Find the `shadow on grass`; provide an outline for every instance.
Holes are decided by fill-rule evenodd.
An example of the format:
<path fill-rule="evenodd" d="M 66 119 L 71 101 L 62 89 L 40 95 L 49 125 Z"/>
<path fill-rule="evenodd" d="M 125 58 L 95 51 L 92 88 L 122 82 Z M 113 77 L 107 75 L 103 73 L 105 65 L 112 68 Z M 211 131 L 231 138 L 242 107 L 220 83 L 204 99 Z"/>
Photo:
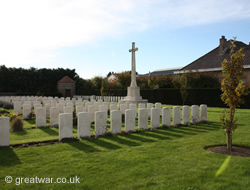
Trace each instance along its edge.
<path fill-rule="evenodd" d="M 16 154 L 13 150 L 12 148 L 8 147 L 0 147 L 0 166 L 7 167 L 16 165 L 21 164 L 22 164 L 20 160 Z"/>
<path fill-rule="evenodd" d="M 194 125 L 193 124 L 187 125 L 181 125 L 175 128 L 171 127 L 167 129 L 163 129 L 171 133 L 173 132 L 174 133 L 186 135 L 196 135 L 200 133 L 204 133 L 212 131 L 219 130 L 220 128 L 220 123 L 212 122 L 207 123 L 200 124 Z M 172 133 L 171 135 L 173 135 Z"/>
<path fill-rule="evenodd" d="M 100 138 L 96 139 L 91 139 L 88 141 L 96 145 L 107 149 L 112 150 L 120 149 L 121 147 L 117 145 L 110 143 L 104 140 L 106 138 Z"/>
<path fill-rule="evenodd" d="M 67 144 L 79 150 L 87 153 L 96 152 L 100 152 L 100 150 L 96 148 L 93 148 L 95 147 L 89 145 L 84 142 L 84 140 L 80 140 L 82 141 L 72 142 L 70 142 Z"/>
<path fill-rule="evenodd" d="M 37 128 L 39 129 L 51 136 L 58 136 L 59 134 L 59 132 L 55 131 L 51 128 L 47 127 L 39 127 L 41 128 Z"/>
<path fill-rule="evenodd" d="M 138 146 L 141 145 L 133 141 L 127 140 L 121 137 L 124 137 L 122 136 L 116 136 L 109 138 L 109 140 L 114 141 L 121 144 L 129 146 Z"/>
<path fill-rule="evenodd" d="M 175 128 L 171 131 L 178 133 L 182 133 L 188 135 L 197 135 L 199 133 L 203 133 L 208 131 L 201 129 L 193 128 L 190 126 L 181 126 L 176 128 Z"/>
<path fill-rule="evenodd" d="M 173 140 L 169 137 L 168 137 L 165 135 L 155 133 L 156 130 L 155 130 L 148 132 L 142 132 L 137 134 L 145 137 L 153 138 L 161 140 Z"/>
<path fill-rule="evenodd" d="M 24 131 L 20 131 L 10 132 L 12 133 L 19 136 L 26 135 L 27 133 L 26 129 L 22 130 Z"/>
<path fill-rule="evenodd" d="M 133 140 L 143 142 L 154 142 L 156 141 L 148 138 L 142 137 L 143 136 L 139 134 L 141 133 L 136 133 L 132 134 L 124 135 L 123 137 Z"/>
<path fill-rule="evenodd" d="M 196 135 L 198 134 L 193 132 L 195 131 L 191 130 L 189 130 L 191 129 L 187 127 L 189 126 L 178 126 L 180 127 L 173 128 L 169 128 L 169 131 L 176 133 L 178 133 L 186 135 Z"/>
<path fill-rule="evenodd" d="M 183 135 L 175 134 L 177 133 L 172 133 L 173 131 L 172 132 L 171 128 L 167 129 L 158 129 L 154 130 L 154 134 L 155 133 L 167 136 L 172 136 L 170 137 L 178 138 L 183 137 Z"/>
<path fill-rule="evenodd" d="M 36 125 L 36 123 L 35 119 L 27 120 L 29 119 L 25 120 L 23 121 L 25 121 L 31 125 Z"/>

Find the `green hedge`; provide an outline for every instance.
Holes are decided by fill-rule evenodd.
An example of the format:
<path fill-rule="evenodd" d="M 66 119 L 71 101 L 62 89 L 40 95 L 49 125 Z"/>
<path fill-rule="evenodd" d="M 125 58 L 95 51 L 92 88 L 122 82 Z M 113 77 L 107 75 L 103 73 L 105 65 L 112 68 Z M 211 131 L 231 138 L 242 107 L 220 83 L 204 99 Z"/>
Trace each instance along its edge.
<path fill-rule="evenodd" d="M 221 89 L 215 88 L 217 89 L 188 89 L 188 95 L 187 99 L 185 103 L 187 105 L 195 105 L 206 104 L 210 107 L 226 107 L 226 106 L 222 101 L 220 97 L 222 93 Z M 157 102 L 161 102 L 163 104 L 179 105 L 183 105 L 183 102 L 180 93 L 180 89 L 156 89 L 152 90 L 141 90 L 140 93 L 143 98 L 143 99 L 147 99 L 148 101 L 153 103 Z M 126 96 L 127 94 L 127 90 L 104 90 L 105 95 L 116 96 Z M 245 104 L 240 106 L 242 108 L 250 108 L 250 94 L 247 96 L 245 96 L 245 100 L 246 100 Z M 100 96 L 100 90 L 95 90 L 96 94 L 88 94 L 91 95 L 96 95 Z"/>

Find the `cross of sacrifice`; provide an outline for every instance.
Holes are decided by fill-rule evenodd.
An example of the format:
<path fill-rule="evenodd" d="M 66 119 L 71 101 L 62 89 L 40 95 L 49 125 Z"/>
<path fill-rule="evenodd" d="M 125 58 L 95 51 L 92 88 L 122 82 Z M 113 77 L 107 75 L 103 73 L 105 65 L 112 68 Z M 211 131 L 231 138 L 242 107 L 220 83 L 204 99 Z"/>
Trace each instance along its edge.
<path fill-rule="evenodd" d="M 131 82 L 130 87 L 137 87 L 136 78 L 136 72 L 135 57 L 135 51 L 138 51 L 138 48 L 135 48 L 135 42 L 132 42 L 132 49 L 129 49 L 129 52 L 132 52 L 132 66 L 131 71 L 132 69 L 131 76 Z"/>

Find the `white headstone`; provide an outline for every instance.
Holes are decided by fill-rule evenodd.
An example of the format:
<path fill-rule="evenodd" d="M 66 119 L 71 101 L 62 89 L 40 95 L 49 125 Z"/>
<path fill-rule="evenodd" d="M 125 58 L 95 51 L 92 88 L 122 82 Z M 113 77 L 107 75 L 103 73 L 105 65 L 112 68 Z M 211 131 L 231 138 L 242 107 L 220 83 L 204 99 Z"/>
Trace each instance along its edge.
<path fill-rule="evenodd" d="M 206 122 L 207 120 L 207 105 L 203 104 L 201 105 L 200 106 L 200 121 L 202 122 Z"/>
<path fill-rule="evenodd" d="M 110 106 L 113 105 L 117 105 L 117 103 L 115 102 L 110 102 Z"/>
<path fill-rule="evenodd" d="M 148 110 L 145 108 L 141 108 L 140 110 L 139 108 L 138 119 L 138 128 L 141 129 L 148 129 Z M 145 105 L 144 103 L 143 105 Z"/>
<path fill-rule="evenodd" d="M 95 106 L 94 105 L 90 105 L 89 107 L 88 105 L 88 113 L 90 113 L 90 120 L 91 122 L 95 121 Z"/>
<path fill-rule="evenodd" d="M 143 103 L 139 103 L 138 108 L 140 109 L 145 108 L 145 104 Z"/>
<path fill-rule="evenodd" d="M 59 114 L 59 141 L 60 141 L 64 138 L 72 138 L 73 136 L 73 114 L 71 113 L 61 113 L 63 114 Z"/>
<path fill-rule="evenodd" d="M 129 106 L 130 104 L 127 100 L 126 104 L 126 108 L 129 109 Z"/>
<path fill-rule="evenodd" d="M 122 120 L 121 115 L 121 111 L 115 110 L 113 111 L 111 111 L 110 121 L 112 122 L 110 123 L 111 129 L 111 133 L 115 134 L 123 132 L 122 131 L 122 125 L 121 118 Z"/>
<path fill-rule="evenodd" d="M 14 104 L 14 113 L 21 114 L 21 102 L 19 101 L 15 101 Z"/>
<path fill-rule="evenodd" d="M 63 108 L 64 113 L 73 113 L 73 110 L 71 106 L 67 106 Z"/>
<path fill-rule="evenodd" d="M 153 103 L 147 103 L 148 117 L 152 116 L 151 115 L 151 110 L 153 107 Z"/>
<path fill-rule="evenodd" d="M 179 125 L 181 122 L 181 107 L 177 106 L 174 106 L 173 109 L 173 126 Z"/>
<path fill-rule="evenodd" d="M 94 104 L 91 102 L 85 102 L 84 106 L 88 109 L 88 105 L 89 106 Z"/>
<path fill-rule="evenodd" d="M 42 102 L 36 100 L 34 101 L 33 102 L 33 106 L 35 109 L 35 105 L 40 105 L 41 103 Z"/>
<path fill-rule="evenodd" d="M 157 128 L 160 127 L 160 113 L 161 113 L 159 109 L 160 108 L 152 108 L 151 111 L 151 129 Z"/>
<path fill-rule="evenodd" d="M 50 125 L 52 126 L 60 124 L 59 123 L 59 112 L 57 108 L 55 107 L 51 107 L 50 110 Z"/>
<path fill-rule="evenodd" d="M 7 117 L 0 117 L 0 146 L 9 146 L 9 118 Z"/>
<path fill-rule="evenodd" d="M 74 106 L 76 102 L 76 98 L 72 98 L 72 102 Z"/>
<path fill-rule="evenodd" d="M 160 115 L 161 113 L 161 108 L 162 104 L 158 102 L 156 103 L 155 104 L 155 108 L 159 109 L 160 111 Z"/>
<path fill-rule="evenodd" d="M 51 107 L 56 107 L 56 105 L 57 101 L 55 100 L 51 100 Z"/>
<path fill-rule="evenodd" d="M 78 138 L 85 137 L 90 137 L 91 135 L 90 130 L 91 126 L 90 121 L 90 113 L 86 112 L 82 112 L 78 113 L 78 118 L 77 122 L 78 130 Z"/>
<path fill-rule="evenodd" d="M 171 126 L 171 108 L 169 107 L 164 107 L 162 110 L 162 126 Z"/>
<path fill-rule="evenodd" d="M 50 110 L 51 104 L 50 103 L 46 103 L 45 105 L 46 111 L 46 117 L 49 118 L 50 116 Z"/>
<path fill-rule="evenodd" d="M 99 111 L 99 106 L 103 104 L 100 102 L 96 102 L 94 103 L 95 109 L 95 111 Z"/>
<path fill-rule="evenodd" d="M 31 104 L 23 104 L 23 119 L 28 119 L 29 116 L 31 112 Z"/>
<path fill-rule="evenodd" d="M 40 108 L 36 108 L 36 127 L 46 127 L 46 111 L 44 107 L 38 107 Z"/>
<path fill-rule="evenodd" d="M 121 104 L 120 106 L 120 110 L 122 114 L 125 114 L 125 111 L 127 108 L 126 104 Z"/>
<path fill-rule="evenodd" d="M 85 107 L 84 108 L 81 104 L 80 106 L 76 106 L 76 115 L 78 115 L 78 113 L 82 112 L 86 112 Z"/>
<path fill-rule="evenodd" d="M 107 114 L 108 110 L 106 105 L 100 105 L 99 107 L 99 111 L 106 112 Z"/>
<path fill-rule="evenodd" d="M 93 104 L 97 101 L 95 99 L 91 99 L 92 106 L 93 105 L 95 105 Z M 92 98 L 93 98 L 93 97 L 92 96 Z"/>
<path fill-rule="evenodd" d="M 106 130 L 107 126 L 107 114 L 106 112 L 102 112 L 98 111 L 99 112 L 95 112 L 95 136 L 105 135 L 103 134 L 105 134 L 107 129 Z"/>
<path fill-rule="evenodd" d="M 34 112 L 36 115 L 36 109 L 38 108 L 42 108 L 42 104 L 35 104 L 34 107 Z"/>
<path fill-rule="evenodd" d="M 71 107 L 71 111 L 73 112 L 74 111 L 74 107 L 73 103 L 66 103 L 66 107 Z"/>
<path fill-rule="evenodd" d="M 110 107 L 110 112 L 113 111 L 118 110 L 117 104 L 111 104 Z"/>
<path fill-rule="evenodd" d="M 76 102 L 76 107 L 79 106 L 83 106 L 82 102 Z"/>
<path fill-rule="evenodd" d="M 91 103 L 87 100 L 82 101 L 85 103 L 82 105 L 87 106 L 85 105 Z"/>
<path fill-rule="evenodd" d="M 32 104 L 31 101 L 23 101 L 25 102 L 21 105 L 27 104 L 31 104 L 30 105 L 32 108 Z"/>
<path fill-rule="evenodd" d="M 63 108 L 66 104 L 66 102 L 64 100 L 59 100 L 59 103 L 63 105 Z"/>
<path fill-rule="evenodd" d="M 182 123 L 185 125 L 190 123 L 190 106 L 183 106 L 182 115 Z"/>
<path fill-rule="evenodd" d="M 58 108 L 59 113 L 63 113 L 64 103 L 57 103 L 56 106 L 57 110 Z"/>
<path fill-rule="evenodd" d="M 135 104 L 130 104 L 129 107 L 129 109 L 135 110 L 136 112 L 137 108 L 137 105 Z"/>
<path fill-rule="evenodd" d="M 126 111 L 125 109 L 125 132 L 134 131 L 135 131 L 135 114 L 136 114 L 135 110 L 131 109 L 127 109 Z"/>
<path fill-rule="evenodd" d="M 191 119 L 192 123 L 198 123 L 199 119 L 199 109 L 198 105 L 192 105 L 191 110 Z"/>

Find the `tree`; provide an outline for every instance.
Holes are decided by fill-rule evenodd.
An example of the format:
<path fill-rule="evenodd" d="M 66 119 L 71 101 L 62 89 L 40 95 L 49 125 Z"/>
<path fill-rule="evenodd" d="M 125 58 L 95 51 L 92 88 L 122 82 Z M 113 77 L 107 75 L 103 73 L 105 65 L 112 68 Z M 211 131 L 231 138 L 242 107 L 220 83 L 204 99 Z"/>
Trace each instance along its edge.
<path fill-rule="evenodd" d="M 18 68 L 8 68 L 3 65 L 0 65 L 0 92 L 13 92 L 20 93 L 20 95 L 26 94 L 33 95 L 37 94 L 39 91 L 41 94 L 52 95 L 57 95 L 57 82 L 63 77 L 67 75 L 68 76 L 74 80 L 77 80 L 79 77 L 75 71 L 75 69 L 71 70 L 72 69 L 65 69 L 61 68 L 55 69 L 45 69 L 47 68 L 38 69 L 31 67 L 30 69 Z"/>
<path fill-rule="evenodd" d="M 91 81 L 93 85 L 93 88 L 96 89 L 100 89 L 102 87 L 102 83 L 103 77 L 99 76 L 97 76 L 93 78 L 92 77 Z"/>
<path fill-rule="evenodd" d="M 131 71 L 127 72 L 129 71 L 126 72 L 118 73 L 116 75 L 118 85 L 121 89 L 125 89 L 130 86 L 131 80 Z"/>
<path fill-rule="evenodd" d="M 79 77 L 76 81 L 76 94 L 80 95 L 81 94 L 85 94 L 86 92 L 87 91 L 91 89 L 92 89 L 93 84 L 92 84 L 91 80 L 87 80 L 80 78 Z"/>
<path fill-rule="evenodd" d="M 110 72 L 107 74 L 107 78 L 111 76 L 112 74 L 116 74 L 114 72 Z"/>
<path fill-rule="evenodd" d="M 229 106 L 229 110 L 225 110 L 221 116 L 220 120 L 221 120 L 222 127 L 225 131 L 227 138 L 227 149 L 231 151 L 232 149 L 232 132 L 238 127 L 236 123 L 236 119 L 234 118 L 236 109 L 239 105 L 244 103 L 243 95 L 247 95 L 246 88 L 242 80 L 243 72 L 243 67 L 242 63 L 244 58 L 244 54 L 242 52 L 242 48 L 238 50 L 235 53 L 235 49 L 236 47 L 234 41 L 232 41 L 231 49 L 230 54 L 230 60 L 225 59 L 222 63 L 222 69 L 223 79 L 221 85 L 221 89 L 223 93 L 221 96 L 222 101 L 228 106 Z"/>
<path fill-rule="evenodd" d="M 182 98 L 183 104 L 183 106 L 187 98 L 188 93 L 187 88 L 188 81 L 185 71 L 184 72 L 181 76 L 180 79 L 180 93 Z"/>
<path fill-rule="evenodd" d="M 220 88 L 221 84 L 219 80 L 217 79 L 219 78 L 217 78 L 209 75 L 197 73 L 193 73 L 188 76 L 188 84 L 189 88 Z"/>
<path fill-rule="evenodd" d="M 103 78 L 102 81 L 102 85 L 100 89 L 100 92 L 101 96 L 105 96 L 105 94 L 104 90 L 107 88 L 108 84 L 108 79 L 107 78 Z"/>

